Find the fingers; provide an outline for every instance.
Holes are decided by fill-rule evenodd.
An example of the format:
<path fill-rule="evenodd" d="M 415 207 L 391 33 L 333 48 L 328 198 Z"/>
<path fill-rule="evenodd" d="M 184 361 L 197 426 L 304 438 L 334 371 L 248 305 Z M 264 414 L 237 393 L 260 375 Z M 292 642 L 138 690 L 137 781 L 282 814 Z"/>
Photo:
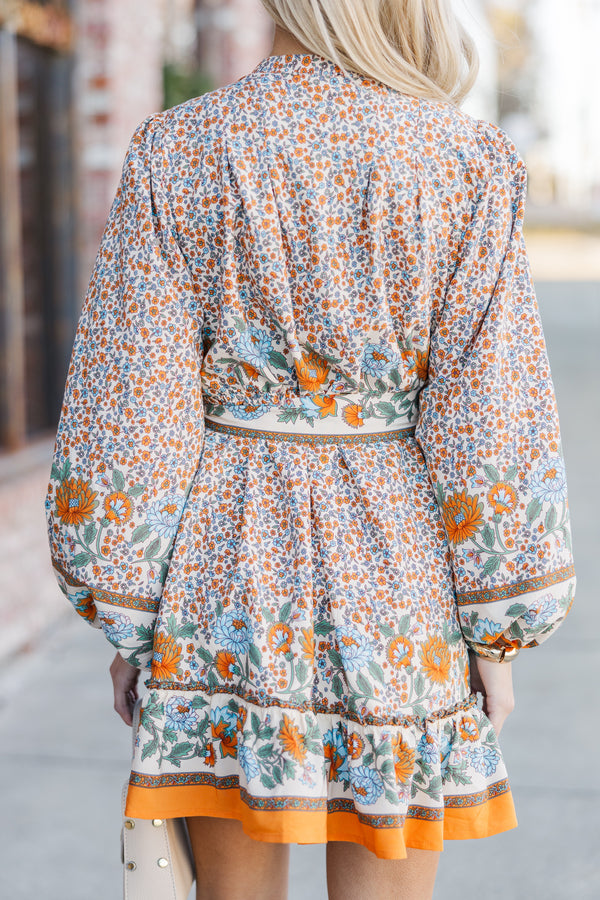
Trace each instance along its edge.
<path fill-rule="evenodd" d="M 137 684 L 139 676 L 139 669 L 131 666 L 117 653 L 110 666 L 110 674 L 113 682 L 114 702 L 114 709 L 126 724 L 131 726 L 133 722 L 133 709 L 138 696 Z"/>

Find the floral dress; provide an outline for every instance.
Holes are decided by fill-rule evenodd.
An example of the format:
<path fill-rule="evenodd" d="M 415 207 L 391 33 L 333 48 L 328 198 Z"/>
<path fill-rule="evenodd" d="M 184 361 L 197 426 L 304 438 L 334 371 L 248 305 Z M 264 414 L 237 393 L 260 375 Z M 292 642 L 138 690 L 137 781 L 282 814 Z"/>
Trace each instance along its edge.
<path fill-rule="evenodd" d="M 382 858 L 404 858 L 407 846 L 441 850 L 444 838 L 476 838 L 512 828 L 516 823 L 505 767 L 493 728 L 469 690 L 469 643 L 535 648 L 555 630 L 570 609 L 574 587 L 565 474 L 551 375 L 521 231 L 527 173 L 505 133 L 444 103 L 411 98 L 315 54 L 269 57 L 236 83 L 146 119 L 133 136 L 80 319 L 65 394 L 47 500 L 51 555 L 60 585 L 74 607 L 134 665 L 149 669 L 128 794 L 127 814 L 143 818 L 202 815 L 237 818 L 257 840 L 306 843 L 343 840 L 361 843 Z"/>

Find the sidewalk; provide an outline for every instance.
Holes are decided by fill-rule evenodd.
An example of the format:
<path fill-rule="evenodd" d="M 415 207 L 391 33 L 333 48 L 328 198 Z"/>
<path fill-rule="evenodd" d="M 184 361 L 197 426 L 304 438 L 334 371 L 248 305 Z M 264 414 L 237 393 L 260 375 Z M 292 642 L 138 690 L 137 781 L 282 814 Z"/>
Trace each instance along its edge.
<path fill-rule="evenodd" d="M 538 288 L 561 413 L 570 487 L 579 585 L 576 604 L 566 623 L 545 646 L 521 655 L 514 666 L 517 707 L 501 735 L 520 825 L 515 831 L 479 842 L 447 843 L 441 861 L 435 900 L 594 900 L 600 896 L 600 791 L 596 771 L 600 733 L 597 672 L 600 668 L 600 620 L 596 566 L 599 532 L 595 498 L 598 490 L 597 451 L 600 435 L 598 409 L 600 325 L 600 284 L 540 284 Z M 67 610 L 40 644 L 0 669 L 0 794 L 2 798 L 0 896 L 18 900 L 117 900 L 122 895 L 119 850 L 119 793 L 127 772 L 130 733 L 113 711 L 108 666 L 113 654 L 108 642 Z M 325 900 L 324 847 L 293 847 L 290 900 Z M 14 546 L 3 561 L 17 573 L 21 562 Z"/>

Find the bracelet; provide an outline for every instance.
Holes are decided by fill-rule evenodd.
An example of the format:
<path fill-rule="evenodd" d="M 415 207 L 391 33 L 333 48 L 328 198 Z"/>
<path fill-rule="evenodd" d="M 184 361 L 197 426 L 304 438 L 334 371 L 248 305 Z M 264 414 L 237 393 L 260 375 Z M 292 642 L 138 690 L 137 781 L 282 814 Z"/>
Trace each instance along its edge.
<path fill-rule="evenodd" d="M 515 647 L 504 647 L 498 648 L 483 644 L 475 644 L 469 643 L 468 647 L 474 654 L 482 658 L 501 663 L 504 662 L 512 662 L 519 654 L 521 648 Z"/>

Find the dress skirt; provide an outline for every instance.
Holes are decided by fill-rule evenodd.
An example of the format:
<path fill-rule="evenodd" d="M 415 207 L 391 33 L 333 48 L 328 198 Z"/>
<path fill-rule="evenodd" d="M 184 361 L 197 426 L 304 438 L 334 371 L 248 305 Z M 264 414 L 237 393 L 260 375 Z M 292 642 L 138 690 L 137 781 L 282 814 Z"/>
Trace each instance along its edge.
<path fill-rule="evenodd" d="M 407 846 L 441 851 L 444 839 L 480 838 L 514 827 L 517 819 L 495 731 L 470 692 L 468 653 L 459 625 L 446 533 L 413 427 L 366 434 L 304 434 L 291 430 L 277 432 L 207 420 L 202 457 L 179 524 L 156 627 L 151 675 L 143 705 L 127 802 L 127 814 L 134 817 L 208 816 L 239 819 L 248 835 L 264 841 L 310 843 L 340 840 L 360 843 L 382 858 L 405 858 Z"/>

